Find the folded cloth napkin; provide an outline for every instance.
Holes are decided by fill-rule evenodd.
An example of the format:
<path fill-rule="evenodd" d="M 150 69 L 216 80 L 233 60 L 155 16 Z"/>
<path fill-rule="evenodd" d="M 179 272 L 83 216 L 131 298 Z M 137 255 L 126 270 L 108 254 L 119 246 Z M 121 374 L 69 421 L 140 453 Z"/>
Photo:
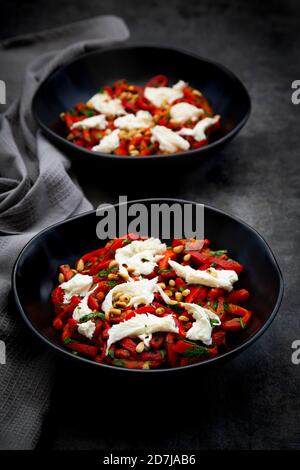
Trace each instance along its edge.
<path fill-rule="evenodd" d="M 1 79 L 5 80 L 10 100 L 11 87 L 16 91 L 22 82 L 21 98 L 14 102 L 2 116 L 0 134 L 0 316 L 0 340 L 6 344 L 6 364 L 0 364 L 0 449 L 31 449 L 35 447 L 39 437 L 43 420 L 49 404 L 54 366 L 53 356 L 43 350 L 34 342 L 22 323 L 10 298 L 10 280 L 13 264 L 18 254 L 26 242 L 37 232 L 54 223 L 91 208 L 91 204 L 85 199 L 80 189 L 68 174 L 69 162 L 60 151 L 47 141 L 37 129 L 31 113 L 31 101 L 37 86 L 59 65 L 84 52 L 127 39 L 129 35 L 127 28 L 122 20 L 113 16 L 102 16 L 45 32 L 16 38 L 0 43 Z"/>

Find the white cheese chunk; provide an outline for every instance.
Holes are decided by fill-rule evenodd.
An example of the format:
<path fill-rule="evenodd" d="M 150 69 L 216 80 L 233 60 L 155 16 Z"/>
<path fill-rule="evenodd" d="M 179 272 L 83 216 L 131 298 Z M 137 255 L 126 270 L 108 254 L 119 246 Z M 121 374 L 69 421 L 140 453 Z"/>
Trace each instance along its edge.
<path fill-rule="evenodd" d="M 183 128 L 178 131 L 178 134 L 184 136 L 192 136 L 195 140 L 199 142 L 207 139 L 205 132 L 208 128 L 215 124 L 220 120 L 220 116 L 216 114 L 213 118 L 207 117 L 199 121 L 194 128 Z"/>
<path fill-rule="evenodd" d="M 154 106 L 158 107 L 162 106 L 165 102 L 170 104 L 176 100 L 183 97 L 183 93 L 182 89 L 187 85 L 184 81 L 180 81 L 172 87 L 146 87 L 144 91 L 144 95 Z"/>
<path fill-rule="evenodd" d="M 80 321 L 82 317 L 83 317 L 93 312 L 92 311 L 89 307 L 88 304 L 88 298 L 90 294 L 90 291 L 75 308 L 72 315 L 72 318 L 77 321 Z"/>
<path fill-rule="evenodd" d="M 176 121 L 181 122 L 185 122 L 189 120 L 195 121 L 196 120 L 204 113 L 203 109 L 201 109 L 195 106 L 185 102 L 181 102 L 183 103 L 178 103 L 172 106 L 170 110 L 170 117 Z"/>
<path fill-rule="evenodd" d="M 148 128 L 152 126 L 153 125 L 153 121 L 152 116 L 148 111 L 139 111 L 135 114 L 127 114 L 116 119 L 115 119 L 114 123 L 115 127 L 117 127 L 121 129 L 128 129 L 126 130 L 139 129 Z"/>
<path fill-rule="evenodd" d="M 102 114 L 98 115 L 96 115 L 82 120 L 74 123 L 71 127 L 71 129 L 77 129 L 75 128 L 82 129 L 88 129 L 93 128 L 102 130 L 106 128 L 107 124 L 107 122 L 106 117 Z"/>
<path fill-rule="evenodd" d="M 78 325 L 78 332 L 89 339 L 92 339 L 93 335 L 95 331 L 96 326 L 94 322 L 90 320 L 87 321 Z"/>
<path fill-rule="evenodd" d="M 112 99 L 109 94 L 105 93 L 98 93 L 93 96 L 90 99 L 87 103 L 88 106 L 105 115 L 112 116 L 121 115 L 126 114 L 126 112 L 122 105 L 120 98 Z"/>
<path fill-rule="evenodd" d="M 169 260 L 169 265 L 173 268 L 177 275 L 185 279 L 187 284 L 199 284 L 210 287 L 222 288 L 231 291 L 234 283 L 238 280 L 238 274 L 233 270 L 216 270 L 215 268 L 211 267 L 206 270 L 196 270 L 189 266 L 183 266 L 175 261 Z"/>
<path fill-rule="evenodd" d="M 118 148 L 120 144 L 119 133 L 119 129 L 117 129 L 112 132 L 101 139 L 98 145 L 94 146 L 91 151 L 107 153 L 111 153 Z"/>
<path fill-rule="evenodd" d="M 178 333 L 179 330 L 172 315 L 167 315 L 163 317 L 159 317 L 149 313 L 144 314 L 138 314 L 126 321 L 114 325 L 108 330 L 108 336 L 109 334 L 106 351 L 106 356 L 108 353 L 111 345 L 120 340 L 127 337 L 138 337 L 141 335 L 149 335 L 156 332 L 169 332 Z"/>
<path fill-rule="evenodd" d="M 72 297 L 72 296 L 77 295 L 83 297 L 86 295 L 93 283 L 93 277 L 88 275 L 84 275 L 79 273 L 73 276 L 70 280 L 59 285 L 64 290 L 64 303 L 68 303 Z"/>
<path fill-rule="evenodd" d="M 166 127 L 157 125 L 158 126 L 153 127 L 151 141 L 154 142 L 158 141 L 160 150 L 170 153 L 173 153 L 179 150 L 188 150 L 190 146 L 189 142 L 183 138 L 178 135 L 177 133 Z"/>
<path fill-rule="evenodd" d="M 118 293 L 126 294 L 130 297 L 129 306 L 134 306 L 135 309 L 139 304 L 147 305 L 151 304 L 154 298 L 154 293 L 159 291 L 159 287 L 157 284 L 158 279 L 157 277 L 150 280 L 146 279 L 142 279 L 138 281 L 134 281 L 132 280 L 128 282 L 120 284 L 112 288 L 107 294 L 102 304 L 102 310 L 106 313 L 112 308 L 114 296 Z"/>
<path fill-rule="evenodd" d="M 202 307 L 196 304 L 190 303 L 185 303 L 181 302 L 180 305 L 185 308 L 186 311 L 192 315 L 195 321 L 193 322 L 192 327 L 188 330 L 186 334 L 186 338 L 192 340 L 196 341 L 198 340 L 203 342 L 204 344 L 209 345 L 213 342 L 211 337 L 213 328 L 210 321 L 212 319 L 215 326 L 222 324 L 219 317 L 208 309 Z"/>
<path fill-rule="evenodd" d="M 116 250 L 115 259 L 119 264 L 120 267 L 125 265 L 129 268 L 134 269 L 133 274 L 137 276 L 142 274 L 146 275 L 150 274 L 157 265 L 157 263 L 162 257 L 162 253 L 167 249 L 166 244 L 162 243 L 159 239 L 151 238 L 144 240 L 136 240 L 125 246 Z"/>

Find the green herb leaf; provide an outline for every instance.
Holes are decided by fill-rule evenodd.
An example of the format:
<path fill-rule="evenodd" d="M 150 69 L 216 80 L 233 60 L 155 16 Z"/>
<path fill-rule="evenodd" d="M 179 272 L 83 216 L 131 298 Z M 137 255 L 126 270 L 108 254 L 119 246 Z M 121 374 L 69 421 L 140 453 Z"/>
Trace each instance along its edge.
<path fill-rule="evenodd" d="M 200 346 L 196 346 L 192 348 L 185 351 L 183 354 L 184 357 L 194 357 L 203 356 L 210 357 L 210 354 L 208 349 L 204 347 Z"/>
<path fill-rule="evenodd" d="M 82 323 L 83 323 L 91 319 L 95 318 L 99 318 L 103 320 L 105 319 L 105 314 L 102 312 L 95 312 L 93 313 L 87 314 L 80 318 L 79 322 Z"/>
<path fill-rule="evenodd" d="M 247 325 L 244 323 L 242 318 L 239 318 L 239 320 L 241 327 L 243 330 L 247 328 Z"/>
<path fill-rule="evenodd" d="M 65 345 L 69 344 L 72 340 L 70 337 L 66 337 L 68 338 L 65 338 L 63 342 Z"/>
<path fill-rule="evenodd" d="M 210 254 L 213 256 L 222 256 L 222 255 L 227 253 L 227 250 L 219 250 L 215 251 L 210 251 Z"/>
<path fill-rule="evenodd" d="M 117 366 L 125 367 L 125 364 L 123 360 L 119 359 L 113 359 L 113 364 Z"/>
<path fill-rule="evenodd" d="M 112 349 L 111 348 L 108 352 L 108 356 L 112 359 L 114 359 L 114 350 Z"/>
<path fill-rule="evenodd" d="M 214 301 L 212 306 L 213 310 L 217 310 L 218 306 L 218 302 L 219 304 L 218 300 L 216 300 Z"/>

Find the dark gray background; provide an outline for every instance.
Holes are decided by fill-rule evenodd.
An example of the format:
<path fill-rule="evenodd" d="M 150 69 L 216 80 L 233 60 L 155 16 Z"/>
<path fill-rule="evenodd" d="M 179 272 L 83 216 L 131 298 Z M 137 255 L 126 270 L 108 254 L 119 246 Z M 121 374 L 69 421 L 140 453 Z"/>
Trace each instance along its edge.
<path fill-rule="evenodd" d="M 131 30 L 131 42 L 180 46 L 222 63 L 231 69 L 243 80 L 251 95 L 253 106 L 251 118 L 245 129 L 216 157 L 197 168 L 169 169 L 167 183 L 153 184 L 149 173 L 143 176 L 141 185 L 115 186 L 113 170 L 105 183 L 97 174 L 91 175 L 81 171 L 78 176 L 86 194 L 94 204 L 103 201 L 116 201 L 119 194 L 130 193 L 131 197 L 154 196 L 177 197 L 208 203 L 237 215 L 260 231 L 270 244 L 281 266 L 285 280 L 285 296 L 279 314 L 270 329 L 255 345 L 221 369 L 188 379 L 163 380 L 159 383 L 139 383 L 91 376 L 88 370 L 79 373 L 62 362 L 57 372 L 51 411 L 46 421 L 39 447 L 45 449 L 145 448 L 150 450 L 155 446 L 172 449 L 249 448 L 261 449 L 276 448 L 300 449 L 299 404 L 300 367 L 291 363 L 291 342 L 300 338 L 299 297 L 300 246 L 299 241 L 299 189 L 300 107 L 291 104 L 291 82 L 300 78 L 299 48 L 300 3 L 296 1 L 198 1 L 194 0 L 160 1 L 101 1 L 63 0 L 59 2 L 42 0 L 38 2 L 12 0 L 1 4 L 0 37 L 5 38 L 21 33 L 26 33 L 101 14 L 116 14 L 123 17 Z M 87 407 L 92 398 L 93 407 Z"/>

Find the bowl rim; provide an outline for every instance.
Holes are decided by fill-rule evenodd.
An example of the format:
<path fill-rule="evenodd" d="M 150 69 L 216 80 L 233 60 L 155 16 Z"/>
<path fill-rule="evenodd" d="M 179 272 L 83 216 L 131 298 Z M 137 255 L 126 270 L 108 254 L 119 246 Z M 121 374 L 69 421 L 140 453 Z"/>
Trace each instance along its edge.
<path fill-rule="evenodd" d="M 250 96 L 248 91 L 241 79 L 224 65 L 212 60 L 206 58 L 185 49 L 171 46 L 161 46 L 149 43 L 150 44 L 139 44 L 123 45 L 100 48 L 87 52 L 81 54 L 54 69 L 39 85 L 33 96 L 32 105 L 32 113 L 38 125 L 45 133 L 49 137 L 54 141 L 67 147 L 83 157 L 84 153 L 88 157 L 94 160 L 101 158 L 112 160 L 116 159 L 126 161 L 126 160 L 135 161 L 157 159 L 164 159 L 187 156 L 191 157 L 207 152 L 224 144 L 238 133 L 245 125 L 250 117 L 252 105 Z M 54 75 L 60 72 L 71 65 L 86 57 L 109 52 L 125 50 L 132 50 L 134 49 L 152 49 L 170 51 L 178 53 L 211 65 L 221 70 L 235 82 L 240 88 L 245 96 L 245 102 L 248 108 L 244 116 L 236 126 L 227 134 L 213 142 L 211 142 L 204 146 L 198 149 L 193 149 L 186 151 L 169 154 L 138 156 L 124 155 L 126 156 L 115 155 L 99 152 L 94 152 L 74 144 L 58 134 L 43 122 L 40 118 L 37 110 L 39 97 L 47 83 L 52 79 Z"/>
<path fill-rule="evenodd" d="M 244 342 L 231 350 L 217 356 L 198 363 L 172 368 L 151 369 L 147 370 L 123 368 L 115 366 L 96 362 L 81 356 L 75 355 L 61 346 L 55 344 L 38 331 L 27 315 L 23 308 L 18 294 L 17 283 L 17 275 L 19 264 L 26 253 L 27 249 L 40 237 L 46 232 L 66 223 L 72 222 L 77 219 L 96 213 L 97 210 L 90 210 L 51 225 L 40 231 L 32 238 L 28 241 L 19 254 L 14 264 L 11 278 L 12 284 L 12 290 L 15 303 L 24 321 L 30 329 L 40 340 L 57 353 L 65 357 L 70 358 L 80 363 L 103 368 L 108 370 L 115 371 L 138 373 L 165 373 L 176 372 L 202 366 L 203 367 L 213 364 L 234 356 L 241 352 L 253 344 L 269 327 L 277 314 L 282 301 L 284 290 L 284 282 L 282 273 L 278 263 L 269 245 L 259 232 L 241 219 L 227 212 L 210 205 L 203 203 L 204 207 L 214 212 L 218 213 L 243 225 L 258 238 L 264 245 L 273 263 L 279 278 L 279 288 L 276 303 L 268 319 L 254 335 Z M 139 203 L 147 201 L 162 202 L 198 204 L 203 204 L 198 202 L 180 199 L 168 198 L 151 198 L 147 199 L 139 199 L 120 203 L 112 204 L 113 207 L 118 207 L 123 204 L 130 204 Z"/>

